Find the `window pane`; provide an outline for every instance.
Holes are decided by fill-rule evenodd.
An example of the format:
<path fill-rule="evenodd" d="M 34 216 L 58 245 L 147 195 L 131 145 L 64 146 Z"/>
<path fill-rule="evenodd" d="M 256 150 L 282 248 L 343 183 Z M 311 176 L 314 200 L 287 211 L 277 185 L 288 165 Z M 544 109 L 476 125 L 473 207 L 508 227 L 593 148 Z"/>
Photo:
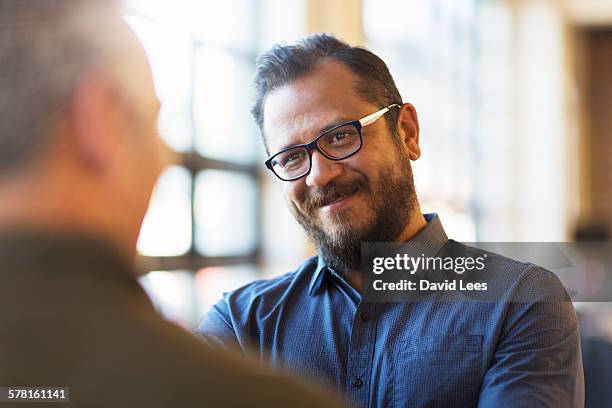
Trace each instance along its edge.
<path fill-rule="evenodd" d="M 364 22 L 364 30 L 368 39 L 371 41 L 384 43 L 385 41 L 389 41 L 393 44 L 401 44 L 405 41 L 410 41 L 419 44 L 427 44 L 428 37 L 431 32 L 433 12 L 432 11 L 432 2 L 423 0 L 408 2 L 404 0 L 387 0 L 382 8 L 379 1 L 365 0 L 363 4 Z M 389 10 L 395 10 L 395 12 L 389 12 Z"/>
<path fill-rule="evenodd" d="M 197 131 L 195 144 L 198 152 L 204 156 L 239 163 L 252 163 L 260 157 L 262 149 L 258 136 L 258 131 L 249 113 L 251 100 L 250 94 L 252 77 L 254 68 L 252 63 L 244 60 L 223 49 L 204 47 L 198 50 L 196 59 L 198 75 L 195 84 L 196 93 L 194 102 L 195 122 Z"/>
<path fill-rule="evenodd" d="M 190 329 L 194 328 L 199 316 L 199 312 L 196 308 L 193 273 L 187 271 L 155 271 L 147 274 L 138 279 L 140 283 L 150 297 L 152 302 L 160 313 L 168 320 Z"/>
<path fill-rule="evenodd" d="M 473 0 L 421 0 L 409 3 L 398 0 L 390 0 L 394 8 L 401 12 L 390 15 L 384 12 L 375 0 L 364 0 L 364 29 L 371 47 L 388 65 L 397 85 L 405 100 L 414 104 L 419 114 L 421 129 L 429 136 L 422 141 L 422 149 L 429 152 L 415 166 L 415 181 L 424 208 L 434 204 L 446 203 L 459 218 L 456 224 L 465 236 L 470 236 L 473 222 L 463 223 L 465 217 L 470 217 L 470 196 L 474 171 L 475 138 L 477 118 L 477 73 L 478 44 L 474 32 L 477 1 Z"/>
<path fill-rule="evenodd" d="M 191 198 L 190 194 L 191 190 L 190 175 L 186 169 L 178 166 L 171 166 L 163 173 L 158 182 L 149 209 L 145 218 L 138 242 L 138 251 L 144 255 L 153 256 L 172 256 L 181 255 L 187 252 L 191 244 L 191 214 L 190 206 Z"/>
<path fill-rule="evenodd" d="M 238 266 L 220 267 L 213 267 L 205 268 L 197 272 L 195 276 L 195 285 L 196 299 L 200 314 L 207 312 L 213 305 L 219 301 L 224 293 L 236 289 L 258 278 L 255 267 L 250 265 L 236 265 Z"/>
<path fill-rule="evenodd" d="M 198 41 L 217 45 L 228 46 L 235 48 L 241 51 L 249 51 L 255 48 L 256 44 L 256 20 L 257 14 L 256 10 L 257 2 L 250 0 L 227 0 L 216 2 L 213 7 L 207 2 L 199 0 L 193 1 L 196 14 L 193 14 L 191 20 L 191 29 Z M 201 10 L 198 14 L 197 9 Z"/>
<path fill-rule="evenodd" d="M 257 189 L 255 180 L 248 175 L 214 170 L 205 170 L 199 174 L 196 180 L 196 189 L 195 193 L 196 248 L 201 254 L 209 256 L 223 256 L 248 254 L 255 249 L 257 237 L 256 231 L 257 225 Z"/>
<path fill-rule="evenodd" d="M 168 145 L 178 151 L 186 151 L 191 148 L 192 130 L 190 115 L 190 102 L 192 85 L 193 43 L 189 35 L 183 32 L 169 28 L 159 23 L 155 23 L 139 17 L 130 16 L 125 18 L 141 40 L 147 52 L 152 68 L 157 95 L 162 103 L 159 120 L 159 132 Z"/>
<path fill-rule="evenodd" d="M 214 2 L 202 0 L 128 0 L 127 4 L 133 9 L 156 21 L 162 22 L 168 26 L 183 30 L 192 35 L 199 41 L 224 46 L 229 46 L 242 50 L 252 50 L 256 45 L 256 21 L 258 14 L 256 9 L 259 2 L 251 0 L 226 0 Z"/>

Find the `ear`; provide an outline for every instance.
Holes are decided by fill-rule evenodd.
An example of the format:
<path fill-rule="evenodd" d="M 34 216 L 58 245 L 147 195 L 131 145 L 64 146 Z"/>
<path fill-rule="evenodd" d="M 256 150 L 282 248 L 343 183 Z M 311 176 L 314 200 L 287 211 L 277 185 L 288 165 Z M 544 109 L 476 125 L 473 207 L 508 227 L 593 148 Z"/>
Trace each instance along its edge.
<path fill-rule="evenodd" d="M 118 104 L 118 96 L 110 79 L 98 74 L 90 74 L 81 80 L 76 86 L 72 96 L 67 119 L 70 141 L 76 155 L 85 168 L 93 172 L 106 173 L 113 154 L 116 149 L 119 138 L 120 112 Z"/>
<path fill-rule="evenodd" d="M 412 104 L 406 103 L 401 108 L 398 117 L 397 129 L 400 137 L 407 149 L 411 160 L 416 160 L 420 157 L 421 153 L 419 142 L 420 127 L 419 126 L 418 116 L 416 110 Z"/>

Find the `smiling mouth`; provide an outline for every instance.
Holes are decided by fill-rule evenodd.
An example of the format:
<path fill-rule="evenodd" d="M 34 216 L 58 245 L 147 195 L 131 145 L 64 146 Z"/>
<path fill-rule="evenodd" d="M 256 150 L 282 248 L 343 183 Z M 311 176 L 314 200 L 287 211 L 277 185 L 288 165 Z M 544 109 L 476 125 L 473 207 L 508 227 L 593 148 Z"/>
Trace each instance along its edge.
<path fill-rule="evenodd" d="M 338 206 L 342 204 L 345 199 L 349 198 L 355 194 L 355 193 L 360 189 L 356 188 L 355 189 L 347 193 L 323 202 L 320 207 L 320 209 L 331 209 Z"/>

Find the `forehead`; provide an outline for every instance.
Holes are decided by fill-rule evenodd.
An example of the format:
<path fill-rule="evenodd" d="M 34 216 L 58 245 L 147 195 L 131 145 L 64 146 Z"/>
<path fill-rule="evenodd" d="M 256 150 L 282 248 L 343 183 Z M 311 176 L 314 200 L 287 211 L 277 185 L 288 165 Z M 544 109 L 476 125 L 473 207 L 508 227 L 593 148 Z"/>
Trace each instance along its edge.
<path fill-rule="evenodd" d="M 267 96 L 264 107 L 264 120 L 263 129 L 268 147 L 273 152 L 290 145 L 309 141 L 324 128 L 340 121 L 359 119 L 362 113 L 368 114 L 373 105 L 364 102 L 357 92 L 357 86 L 358 78 L 350 69 L 341 63 L 333 61 L 320 62 L 311 73 L 273 91 Z"/>

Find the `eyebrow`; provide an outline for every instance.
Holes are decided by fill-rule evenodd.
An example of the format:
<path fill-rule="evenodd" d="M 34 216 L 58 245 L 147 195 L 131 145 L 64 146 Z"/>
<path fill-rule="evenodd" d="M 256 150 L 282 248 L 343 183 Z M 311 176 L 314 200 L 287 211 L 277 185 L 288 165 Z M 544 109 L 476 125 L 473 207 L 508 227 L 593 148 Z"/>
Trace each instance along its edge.
<path fill-rule="evenodd" d="M 322 134 L 343 123 L 358 120 L 344 117 L 338 117 L 331 121 L 325 126 L 319 129 L 315 136 L 310 139 L 305 143 L 296 143 L 284 145 L 277 150 L 273 154 L 279 152 L 294 146 L 306 144 L 315 139 Z"/>

